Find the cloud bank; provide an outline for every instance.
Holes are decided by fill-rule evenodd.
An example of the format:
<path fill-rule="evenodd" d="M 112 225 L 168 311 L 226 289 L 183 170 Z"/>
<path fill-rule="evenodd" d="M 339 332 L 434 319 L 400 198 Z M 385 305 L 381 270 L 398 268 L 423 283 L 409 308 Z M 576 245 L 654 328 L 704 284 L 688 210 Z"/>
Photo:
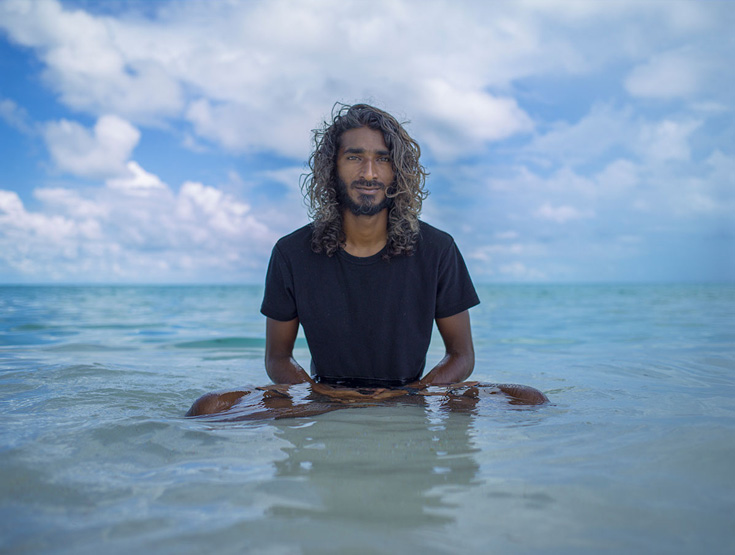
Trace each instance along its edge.
<path fill-rule="evenodd" d="M 28 211 L 16 192 L 0 191 L 0 246 L 5 264 L 18 271 L 47 280 L 68 280 L 78 282 L 185 282 L 190 281 L 219 282 L 223 274 L 231 280 L 253 281 L 260 272 L 260 267 L 252 262 L 251 258 L 261 259 L 267 255 L 277 236 L 252 213 L 250 206 L 212 187 L 196 182 L 185 182 L 176 194 L 155 176 L 148 173 L 131 161 L 129 177 L 110 179 L 104 187 L 80 191 L 64 188 L 38 188 L 34 193 L 42 208 L 39 212 Z"/>
<path fill-rule="evenodd" d="M 420 142 L 431 176 L 424 218 L 454 234 L 479 280 L 733 280 L 735 120 L 733 113 L 732 42 L 729 38 L 735 12 L 727 2 L 581 2 L 573 0 L 502 2 L 376 1 L 367 13 L 362 2 L 304 1 L 107 3 L 7 0 L 0 4 L 0 39 L 17 62 L 3 78 L 20 85 L 0 90 L 0 138 L 16 150 L 18 171 L 0 179 L 0 279 L 7 281 L 261 281 L 273 240 L 306 221 L 297 183 L 310 149 L 309 131 L 327 118 L 334 102 L 369 101 L 396 114 Z"/>

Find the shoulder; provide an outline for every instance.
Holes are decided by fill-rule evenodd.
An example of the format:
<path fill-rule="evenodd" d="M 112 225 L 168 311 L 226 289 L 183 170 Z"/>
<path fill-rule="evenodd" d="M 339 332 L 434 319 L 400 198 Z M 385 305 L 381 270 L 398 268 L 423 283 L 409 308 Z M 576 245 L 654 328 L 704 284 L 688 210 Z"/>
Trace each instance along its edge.
<path fill-rule="evenodd" d="M 285 252 L 290 252 L 294 250 L 301 250 L 305 245 L 309 246 L 311 241 L 313 229 L 312 224 L 308 224 L 282 237 L 277 241 L 276 246 L 277 249 Z"/>
<path fill-rule="evenodd" d="M 431 248 L 435 248 L 440 250 L 444 250 L 451 247 L 454 243 L 454 239 L 450 234 L 439 229 L 423 221 L 419 221 L 419 244 Z"/>
<path fill-rule="evenodd" d="M 306 264 L 313 254 L 311 248 L 312 226 L 308 224 L 279 239 L 273 248 L 271 259 L 275 261 L 281 261 L 290 267 Z"/>

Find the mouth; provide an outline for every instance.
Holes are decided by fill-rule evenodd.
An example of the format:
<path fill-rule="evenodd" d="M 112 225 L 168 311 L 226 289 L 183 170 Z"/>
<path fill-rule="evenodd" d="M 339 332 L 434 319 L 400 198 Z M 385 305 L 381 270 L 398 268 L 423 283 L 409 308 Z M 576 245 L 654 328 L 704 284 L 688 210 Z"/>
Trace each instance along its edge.
<path fill-rule="evenodd" d="M 353 182 L 352 187 L 360 191 L 365 192 L 376 192 L 384 189 L 385 188 L 382 183 L 378 183 L 368 184 L 364 182 Z"/>

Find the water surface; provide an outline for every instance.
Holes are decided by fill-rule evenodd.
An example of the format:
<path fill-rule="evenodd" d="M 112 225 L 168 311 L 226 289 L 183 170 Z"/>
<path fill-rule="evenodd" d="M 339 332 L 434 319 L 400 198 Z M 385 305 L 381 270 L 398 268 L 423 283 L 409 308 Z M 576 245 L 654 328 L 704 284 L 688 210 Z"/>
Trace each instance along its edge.
<path fill-rule="evenodd" d="M 545 392 L 553 403 L 542 407 L 513 406 L 500 398 L 486 400 L 469 413 L 451 412 L 431 397 L 423 406 L 391 405 L 340 410 L 312 417 L 251 422 L 218 422 L 182 418 L 192 400 L 209 390 L 268 383 L 262 366 L 264 339 L 259 287 L 0 287 L 0 552 L 58 553 L 127 552 L 316 553 L 587 553 L 596 550 L 638 553 L 731 553 L 735 548 L 735 287 L 729 285 L 479 286 L 482 304 L 471 311 L 478 363 L 473 379 L 531 384 Z M 296 359 L 308 366 L 309 353 L 301 337 L 296 347 Z M 434 337 L 428 364 L 442 358 L 441 342 Z"/>

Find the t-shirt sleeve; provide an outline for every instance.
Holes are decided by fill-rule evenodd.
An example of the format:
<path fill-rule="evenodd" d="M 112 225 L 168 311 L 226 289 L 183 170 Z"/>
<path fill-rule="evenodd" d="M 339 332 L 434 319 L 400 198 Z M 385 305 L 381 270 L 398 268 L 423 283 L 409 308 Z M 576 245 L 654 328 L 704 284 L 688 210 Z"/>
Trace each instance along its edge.
<path fill-rule="evenodd" d="M 261 307 L 261 313 L 267 317 L 281 321 L 290 321 L 298 316 L 293 287 L 293 276 L 291 270 L 277 245 L 273 248 L 266 276 L 264 297 Z"/>
<path fill-rule="evenodd" d="M 480 303 L 479 299 L 462 256 L 453 240 L 450 245 L 443 253 L 439 263 L 439 269 L 435 318 L 444 318 L 458 314 Z"/>

